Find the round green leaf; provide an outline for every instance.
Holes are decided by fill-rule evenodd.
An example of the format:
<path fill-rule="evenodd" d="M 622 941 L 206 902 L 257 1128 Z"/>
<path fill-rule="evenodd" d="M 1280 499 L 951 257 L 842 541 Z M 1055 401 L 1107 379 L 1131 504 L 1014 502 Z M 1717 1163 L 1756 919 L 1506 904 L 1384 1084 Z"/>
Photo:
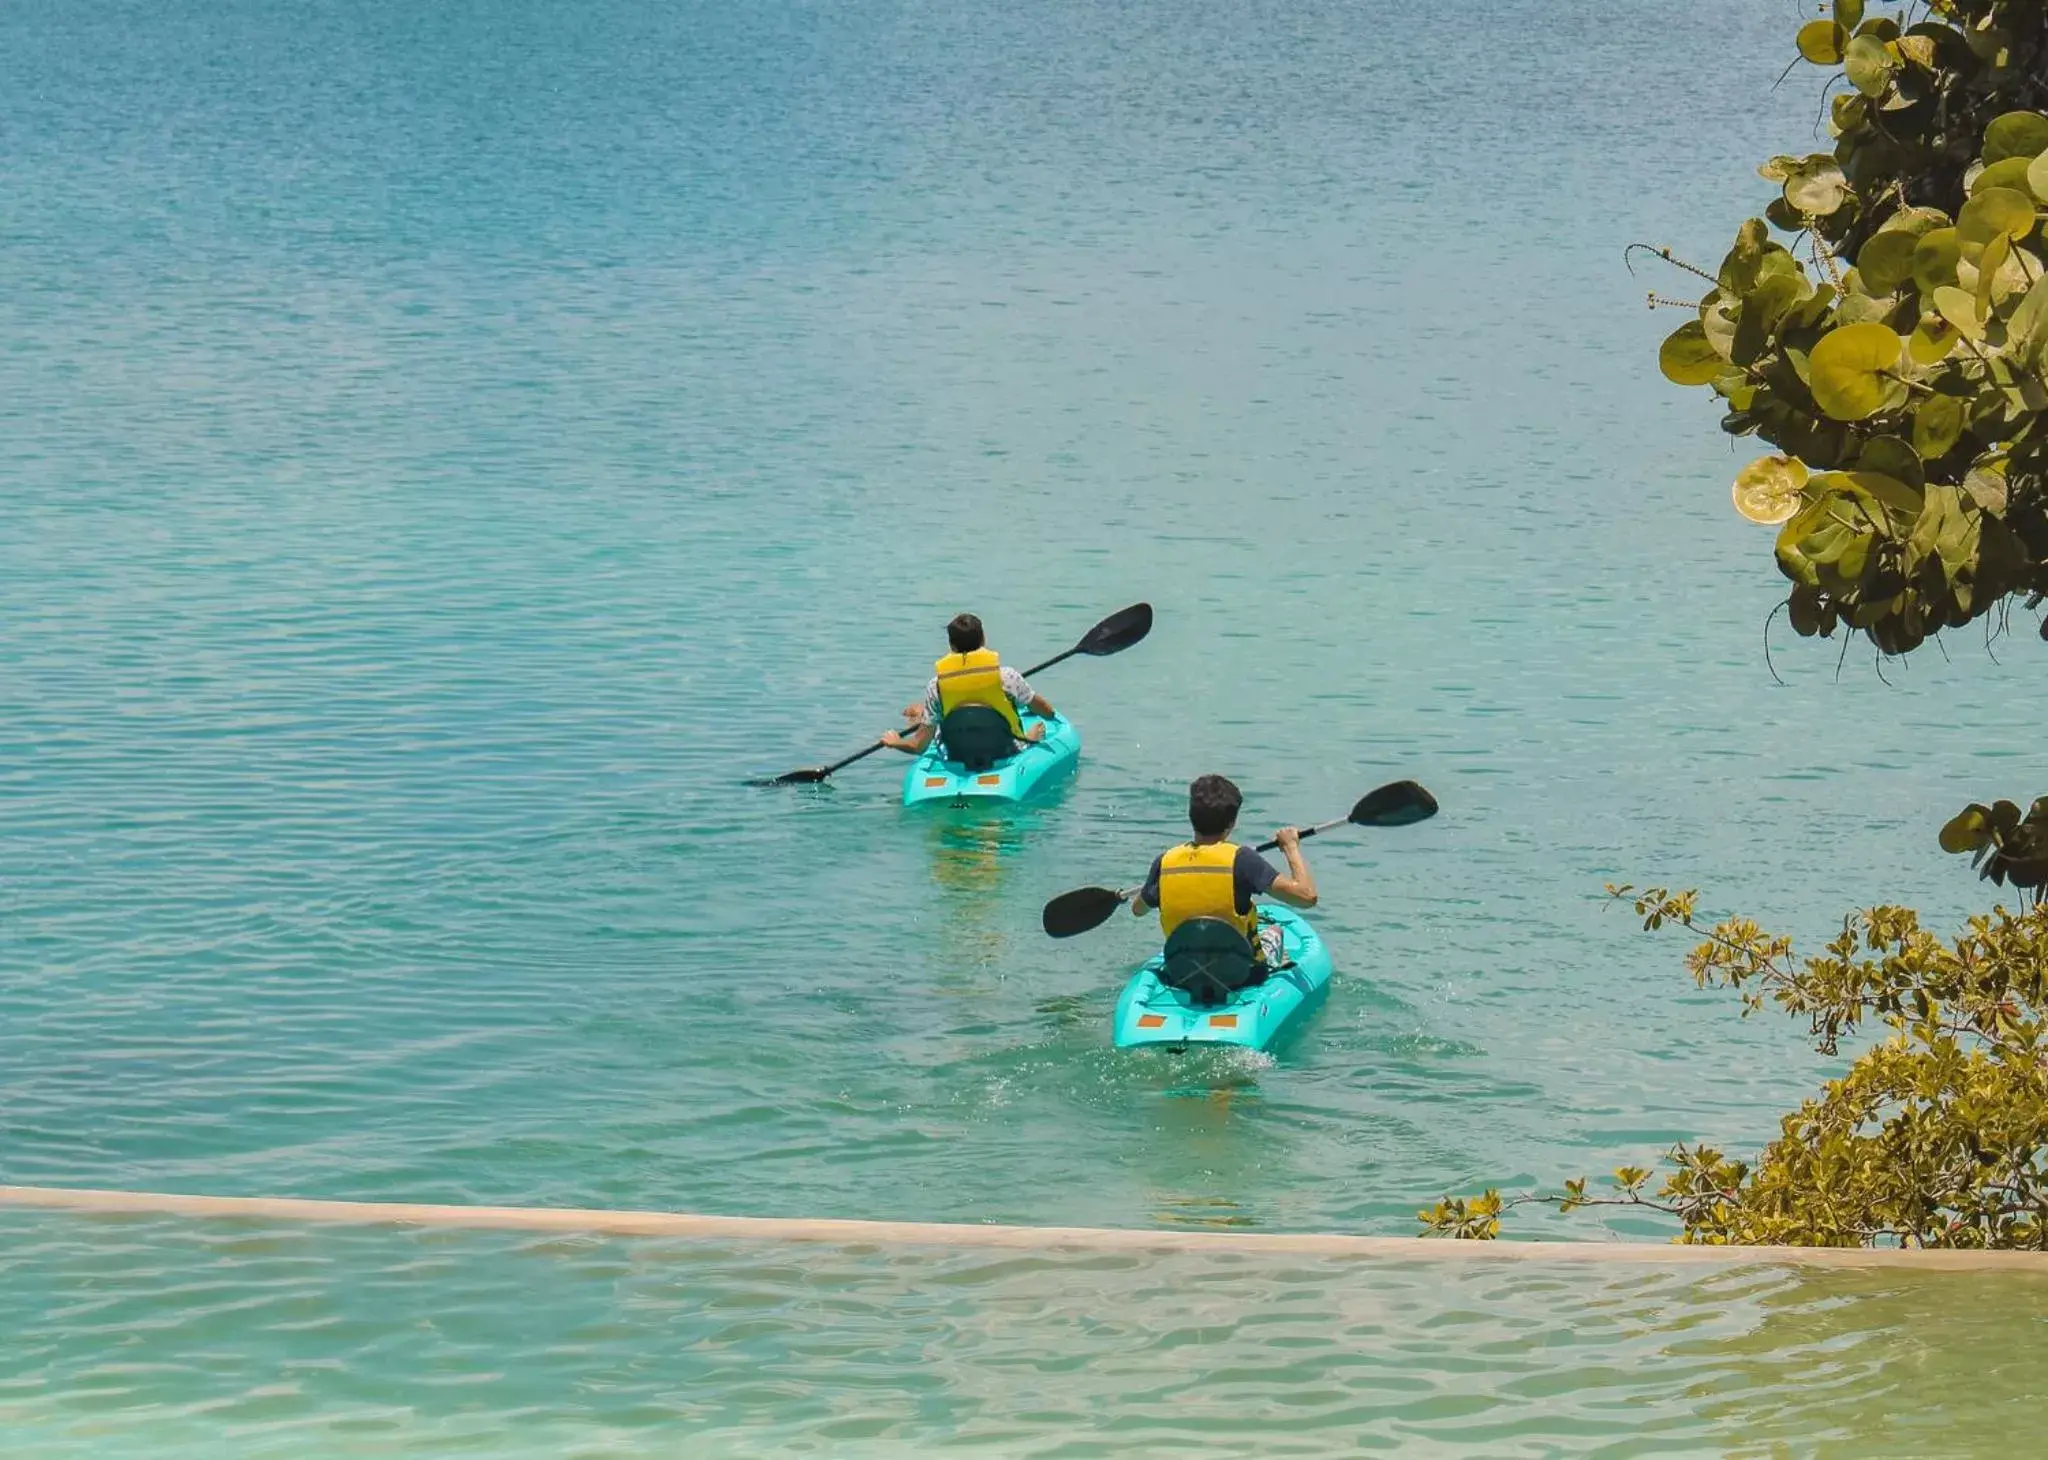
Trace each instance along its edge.
<path fill-rule="evenodd" d="M 1857 90 L 1867 97 L 1882 97 L 1888 89 L 1898 62 L 1886 42 L 1874 35 L 1866 34 L 1852 38 L 1844 50 L 1843 61 L 1845 73 Z"/>
<path fill-rule="evenodd" d="M 1854 323 L 1887 321 L 1895 306 L 1895 299 L 1890 295 L 1877 296 L 1857 287 L 1862 281 L 1853 269 L 1845 276 L 1843 293 L 1837 305 L 1833 322 L 1838 325 Z"/>
<path fill-rule="evenodd" d="M 1854 31 L 1862 19 L 1864 11 L 1864 0 L 1833 0 L 1832 12 L 1835 22 L 1846 30 Z"/>
<path fill-rule="evenodd" d="M 1890 294 L 1913 276 L 1913 261 L 1919 239 L 1904 228 L 1887 228 L 1871 236 L 1856 255 L 1855 264 L 1866 289 L 1875 294 Z"/>
<path fill-rule="evenodd" d="M 2023 238 L 2034 228 L 2035 206 L 2032 197 L 2026 192 L 2007 187 L 1990 187 L 1973 194 L 1961 209 L 1956 226 L 1966 257 L 2000 237 L 2011 239 Z"/>
<path fill-rule="evenodd" d="M 1829 417 L 1843 421 L 1860 421 L 1885 408 L 1896 397 L 1904 342 L 1889 326 L 1872 321 L 1841 326 L 1821 338 L 1810 354 L 1810 386 L 1816 402 Z"/>
<path fill-rule="evenodd" d="M 1970 853 L 1991 843 L 1991 827 L 1987 808 L 1973 804 L 1955 816 L 1940 829 L 1939 844 L 1943 851 L 1953 854 Z"/>
<path fill-rule="evenodd" d="M 2007 320 L 2006 340 L 2009 353 L 2025 367 L 2031 369 L 2036 366 L 2048 344 L 2048 272 L 2036 271 L 2036 280 Z"/>
<path fill-rule="evenodd" d="M 2033 157 L 2010 157 L 1983 168 L 1970 183 L 1970 192 L 1973 196 L 1987 188 L 2002 187 L 2030 194 L 2029 172 Z"/>
<path fill-rule="evenodd" d="M 1933 290 L 1932 301 L 1941 318 L 1962 334 L 1976 342 L 1984 338 L 1984 325 L 1977 308 L 1977 301 L 1971 293 L 1955 286 L 1943 286 Z"/>
<path fill-rule="evenodd" d="M 1692 320 L 1681 326 L 1663 341 L 1659 356 L 1660 368 L 1667 378 L 1681 386 L 1709 385 L 1725 366 L 1724 360 L 1708 340 L 1700 321 Z"/>
<path fill-rule="evenodd" d="M 2011 63 L 2012 36 L 2009 30 L 1995 25 L 1971 26 L 1964 33 L 1965 42 L 1971 51 L 1980 61 L 2001 69 Z"/>
<path fill-rule="evenodd" d="M 1935 69 L 1938 53 L 1936 42 L 1929 36 L 1922 34 L 1908 34 L 1898 39 L 1897 46 L 1901 57 L 1924 70 L 1931 71 Z"/>
<path fill-rule="evenodd" d="M 1898 481 L 1917 491 L 1924 486 L 1925 468 L 1919 453 L 1906 441 L 1896 436 L 1885 435 L 1873 438 L 1865 443 L 1857 460 L 1858 471 L 1879 474 Z"/>
<path fill-rule="evenodd" d="M 1827 545 L 1827 539 L 1842 530 L 1832 515 L 1832 505 L 1829 498 L 1823 497 L 1810 502 L 1782 526 L 1775 544 L 1775 554 L 1781 571 L 1794 582 L 1810 588 L 1818 587 L 1821 581 L 1818 565 L 1809 549 Z M 1821 535 L 1822 541 L 1814 542 L 1815 535 Z"/>
<path fill-rule="evenodd" d="M 2006 235 L 1999 235 L 1984 247 L 1976 262 L 1977 279 L 1975 293 L 1979 317 L 1988 320 L 1996 308 L 2017 286 L 2023 285 L 2026 276 L 2012 258 L 2012 243 Z M 1966 262 L 1959 267 L 1959 274 L 1972 266 Z"/>
<path fill-rule="evenodd" d="M 1952 353 L 1962 336 L 1960 331 L 1936 314 L 1924 314 L 1908 340 L 1908 354 L 1915 363 L 1924 367 L 1935 365 Z"/>
<path fill-rule="evenodd" d="M 1987 456 L 1978 460 L 1964 478 L 1963 487 L 1984 510 L 1999 514 L 2004 512 L 2008 502 L 2009 492 L 2006 459 L 1996 456 Z"/>
<path fill-rule="evenodd" d="M 1902 230 L 1920 238 L 1933 230 L 1952 225 L 1953 220 L 1945 213 L 1938 209 L 1927 207 L 1914 206 L 1901 209 L 1885 222 L 1884 228 Z"/>
<path fill-rule="evenodd" d="M 2027 181 L 2028 191 L 2037 199 L 2048 198 L 2048 150 L 2029 162 L 2027 173 Z"/>
<path fill-rule="evenodd" d="M 1703 333 L 1709 345 L 1724 363 L 1735 359 L 1736 342 L 1744 309 L 1740 301 L 1714 290 L 1702 304 L 1700 317 Z"/>
<path fill-rule="evenodd" d="M 1888 474 L 1860 468 L 1852 471 L 1827 473 L 1813 479 L 1815 487 L 1868 496 L 1908 522 L 1919 514 L 1924 503 L 1924 495 L 1921 490 Z"/>
<path fill-rule="evenodd" d="M 1801 56 L 1813 64 L 1829 66 L 1840 64 L 1844 58 L 1844 52 L 1849 40 L 1849 30 L 1837 21 L 1817 18 L 1803 26 L 1798 33 L 1796 43 Z"/>
<path fill-rule="evenodd" d="M 1932 230 L 1921 238 L 1915 247 L 1912 270 L 1915 282 L 1923 293 L 1930 293 L 1939 286 L 1955 284 L 1960 253 L 1960 235 L 1955 227 L 1945 227 Z"/>
<path fill-rule="evenodd" d="M 2031 158 L 2048 149 L 2048 117 L 2033 111 L 2016 111 L 2003 114 L 1986 127 L 1983 154 L 1986 163 L 1990 165 L 2009 158 Z"/>
<path fill-rule="evenodd" d="M 1813 217 L 1825 217 L 1838 210 L 1849 197 L 1849 187 L 1839 165 L 1831 156 L 1819 155 L 1803 162 L 1785 181 L 1783 190 L 1786 201 L 1801 213 Z"/>
<path fill-rule="evenodd" d="M 1814 590 L 1799 586 L 1787 598 L 1788 618 L 1795 632 L 1803 638 L 1832 632 L 1832 619 L 1823 611 L 1821 594 Z"/>
<path fill-rule="evenodd" d="M 1753 288 L 1758 280 L 1767 253 L 1777 246 L 1770 243 L 1767 226 L 1762 220 L 1752 218 L 1745 221 L 1738 231 L 1735 242 L 1723 260 L 1717 275 L 1718 286 L 1739 296 Z"/>
<path fill-rule="evenodd" d="M 1936 460 L 1948 453 L 1960 438 L 1967 415 L 1968 403 L 1955 397 L 1932 395 L 1922 400 L 1915 409 L 1911 445 L 1924 460 Z"/>
<path fill-rule="evenodd" d="M 1738 513 L 1747 520 L 1764 525 L 1780 524 L 1791 518 L 1802 506 L 1801 492 L 1808 478 L 1808 468 L 1797 458 L 1780 454 L 1763 457 L 1753 461 L 1738 473 L 1733 484 L 1732 495 Z"/>
<path fill-rule="evenodd" d="M 1802 273 L 1776 271 L 1764 277 L 1742 303 L 1725 350 L 1730 360 L 1741 365 L 1751 364 L 1768 352 L 1778 329 L 1789 312 L 1812 295 L 1812 287 Z M 1702 321 L 1710 343 L 1720 350 L 1724 345 L 1717 332 L 1718 310 L 1703 311 Z"/>
<path fill-rule="evenodd" d="M 1782 527 L 1776 546 L 1781 569 L 1796 581 L 1836 591 L 1853 588 L 1864 572 L 1880 518 L 1868 495 L 1839 481 L 1840 474 L 1824 474 L 1809 481 L 1806 506 Z"/>
<path fill-rule="evenodd" d="M 1791 233 L 1797 233 L 1807 228 L 1807 220 L 1780 195 L 1771 199 L 1765 209 L 1765 216 L 1771 225 Z"/>

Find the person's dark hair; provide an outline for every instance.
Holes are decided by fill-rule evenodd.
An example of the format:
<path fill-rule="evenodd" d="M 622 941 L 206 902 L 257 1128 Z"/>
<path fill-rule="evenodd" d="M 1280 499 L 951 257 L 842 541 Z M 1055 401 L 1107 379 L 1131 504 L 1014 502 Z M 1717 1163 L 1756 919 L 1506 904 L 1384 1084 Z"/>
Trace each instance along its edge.
<path fill-rule="evenodd" d="M 950 621 L 947 627 L 948 640 L 954 652 L 964 654 L 983 648 L 985 641 L 984 627 L 977 615 L 963 612 Z"/>
<path fill-rule="evenodd" d="M 1189 800 L 1189 819 L 1197 836 L 1218 836 L 1228 831 L 1236 819 L 1242 805 L 1242 793 L 1230 780 L 1218 775 L 1203 775 L 1190 785 Z"/>

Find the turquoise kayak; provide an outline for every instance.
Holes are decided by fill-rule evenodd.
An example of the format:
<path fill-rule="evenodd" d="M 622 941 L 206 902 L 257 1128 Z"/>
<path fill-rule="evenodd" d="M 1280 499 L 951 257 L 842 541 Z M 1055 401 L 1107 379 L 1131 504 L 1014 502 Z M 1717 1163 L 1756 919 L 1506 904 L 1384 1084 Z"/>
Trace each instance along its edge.
<path fill-rule="evenodd" d="M 1070 720 L 1056 714 L 1047 721 L 1027 711 L 1020 716 L 1026 730 L 1041 722 L 1047 728 L 1041 741 L 1021 745 L 1014 753 L 977 771 L 947 758 L 943 745 L 936 741 L 912 762 L 903 779 L 903 805 L 911 806 L 938 801 L 958 803 L 974 800 L 1019 801 L 1060 782 L 1073 772 L 1081 751 L 1081 736 Z"/>
<path fill-rule="evenodd" d="M 1119 1049 L 1151 1046 L 1234 1045 L 1264 1052 L 1298 1031 L 1325 999 L 1333 965 L 1324 941 L 1304 919 L 1286 906 L 1260 904 L 1260 922 L 1282 928 L 1285 962 L 1261 983 L 1236 990 L 1218 1004 L 1197 1004 L 1187 992 L 1160 983 L 1163 955 L 1156 955 L 1133 974 L 1118 1000 L 1114 1017 L 1114 1043 Z"/>

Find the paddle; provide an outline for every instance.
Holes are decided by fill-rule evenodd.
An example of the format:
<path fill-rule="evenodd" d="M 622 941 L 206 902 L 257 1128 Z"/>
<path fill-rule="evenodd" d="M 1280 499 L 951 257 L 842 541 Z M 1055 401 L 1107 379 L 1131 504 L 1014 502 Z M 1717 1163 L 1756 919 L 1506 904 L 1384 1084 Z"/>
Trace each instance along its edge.
<path fill-rule="evenodd" d="M 1423 787 L 1410 779 L 1381 786 L 1360 799 L 1345 817 L 1299 829 L 1300 838 L 1306 839 L 1327 830 L 1346 825 L 1394 827 L 1409 825 L 1433 817 L 1439 808 L 1435 798 Z M 1047 935 L 1056 938 L 1072 937 L 1101 925 L 1132 897 L 1136 889 L 1117 890 L 1098 886 L 1079 888 L 1053 898 L 1044 907 L 1041 921 Z M 1279 846 L 1277 839 L 1260 843 L 1256 850 L 1263 853 Z"/>
<path fill-rule="evenodd" d="M 1153 612 L 1149 604 L 1138 603 L 1114 613 L 1097 624 L 1073 647 L 1025 671 L 1025 677 L 1029 678 L 1075 655 L 1103 657 L 1119 653 L 1144 639 L 1152 628 Z M 809 784 L 823 781 L 835 772 L 885 747 L 877 741 L 829 765 L 796 770 L 779 776 L 751 782 L 756 785 Z M 910 725 L 903 733 L 917 728 Z"/>
<path fill-rule="evenodd" d="M 1149 603 L 1138 603 L 1114 613 L 1093 627 L 1075 646 L 1023 672 L 1027 679 L 1076 655 L 1103 657 L 1115 654 L 1136 644 L 1148 635 L 1153 623 L 1153 611 Z"/>

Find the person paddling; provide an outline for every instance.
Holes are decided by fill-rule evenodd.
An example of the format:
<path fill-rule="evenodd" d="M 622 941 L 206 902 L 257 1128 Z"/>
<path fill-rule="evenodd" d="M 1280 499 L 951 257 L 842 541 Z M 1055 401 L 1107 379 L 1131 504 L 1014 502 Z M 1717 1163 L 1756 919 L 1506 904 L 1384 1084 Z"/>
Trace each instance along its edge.
<path fill-rule="evenodd" d="M 1019 712 L 1026 709 L 1047 721 L 1055 715 L 1054 706 L 1034 691 L 1019 671 L 1002 663 L 999 654 L 986 647 L 983 625 L 976 615 L 964 612 L 948 622 L 947 635 L 951 652 L 937 661 L 922 704 L 904 707 L 905 717 L 918 723 L 910 732 L 887 731 L 880 739 L 880 745 L 914 755 L 923 753 L 946 715 L 965 705 L 983 705 L 995 710 L 1007 720 L 1013 735 L 1022 740 L 1038 742 L 1046 732 L 1043 722 L 1024 729 Z"/>
<path fill-rule="evenodd" d="M 1281 928 L 1272 925 L 1260 926 L 1254 898 L 1269 895 L 1295 908 L 1313 908 L 1319 899 L 1314 879 L 1300 848 L 1300 832 L 1292 826 L 1281 828 L 1274 836 L 1289 868 L 1281 874 L 1253 847 L 1230 842 L 1242 803 L 1240 788 L 1220 775 L 1203 775 L 1190 784 L 1188 815 L 1195 835 L 1193 841 L 1170 849 L 1154 859 L 1144 885 L 1132 899 L 1133 914 L 1142 917 L 1155 908 L 1161 912 L 1162 932 L 1170 937 L 1176 927 L 1191 918 L 1210 917 L 1226 921 L 1244 934 L 1263 965 L 1274 967 L 1284 962 Z"/>

